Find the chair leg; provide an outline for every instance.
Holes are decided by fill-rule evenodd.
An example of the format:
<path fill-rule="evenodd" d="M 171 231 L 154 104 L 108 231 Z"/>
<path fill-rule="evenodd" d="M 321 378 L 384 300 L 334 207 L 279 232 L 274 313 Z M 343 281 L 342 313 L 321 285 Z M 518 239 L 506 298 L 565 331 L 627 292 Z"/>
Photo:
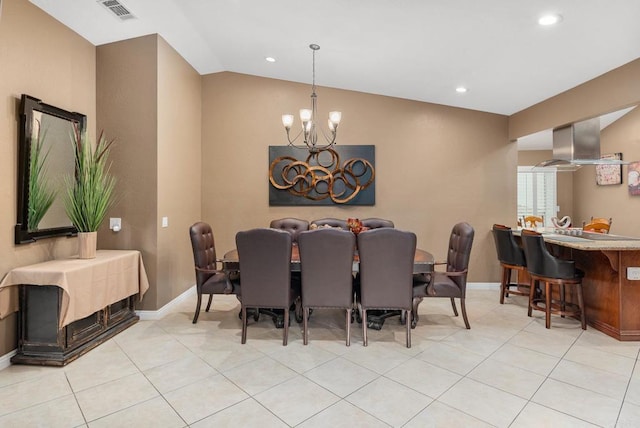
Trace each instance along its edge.
<path fill-rule="evenodd" d="M 419 319 L 418 312 L 418 306 L 419 306 L 423 299 L 422 297 L 414 297 L 413 300 L 412 314 L 411 325 L 412 328 L 415 328 Z"/>
<path fill-rule="evenodd" d="M 564 284 L 560 284 L 559 286 L 560 292 L 560 308 L 563 313 L 566 309 L 565 296 L 565 286 Z M 565 318 L 565 315 L 561 313 L 561 318 Z"/>
<path fill-rule="evenodd" d="M 308 319 L 309 313 L 308 308 L 304 307 L 303 308 L 303 344 L 306 345 L 308 344 Z"/>
<path fill-rule="evenodd" d="M 205 311 L 208 312 L 209 312 L 210 308 L 212 302 L 213 294 L 209 294 L 209 297 L 207 305 Z"/>
<path fill-rule="evenodd" d="M 288 341 L 289 322 L 290 310 L 288 307 L 284 309 L 284 319 L 283 346 L 286 346 Z"/>
<path fill-rule="evenodd" d="M 362 308 L 362 317 L 363 323 L 362 321 L 363 331 L 363 346 L 367 346 L 368 345 L 367 338 L 367 310 L 364 308 Z"/>
<path fill-rule="evenodd" d="M 533 300 L 535 296 L 535 285 L 536 281 L 532 279 L 530 279 L 530 289 L 528 307 L 528 317 L 532 317 L 532 306 Z"/>
<path fill-rule="evenodd" d="M 552 292 L 551 288 L 550 283 L 545 281 L 545 325 L 547 329 L 549 329 L 551 324 L 551 296 Z"/>
<path fill-rule="evenodd" d="M 577 291 L 578 303 L 580 307 L 581 325 L 582 329 L 586 331 L 586 316 L 583 298 L 583 293 L 582 284 L 578 282 L 577 287 Z"/>
<path fill-rule="evenodd" d="M 192 323 L 194 324 L 197 323 L 201 307 L 202 294 L 199 291 L 197 294 L 197 304 L 194 316 Z"/>
<path fill-rule="evenodd" d="M 246 343 L 247 331 L 247 310 L 245 306 L 242 306 L 241 310 L 242 320 L 242 334 L 241 343 L 244 344 Z"/>
<path fill-rule="evenodd" d="M 350 346 L 351 330 L 351 317 L 352 309 L 347 307 L 346 312 L 346 346 Z"/>
<path fill-rule="evenodd" d="M 468 320 L 466 311 L 465 298 L 461 298 L 460 300 L 462 313 L 464 322 L 466 327 L 466 329 L 470 329 L 470 325 Z"/>
<path fill-rule="evenodd" d="M 407 348 L 411 348 L 411 324 L 410 322 L 406 322 L 406 344 Z M 404 310 L 406 311 L 402 311 L 406 314 L 405 316 L 407 320 L 410 320 L 411 318 L 412 311 L 410 310 Z"/>
<path fill-rule="evenodd" d="M 453 310 L 455 316 L 457 316 L 459 315 L 457 310 L 454 298 L 450 298 Z"/>
<path fill-rule="evenodd" d="M 503 267 L 502 274 L 501 285 L 500 304 L 504 304 L 505 293 L 507 292 L 506 281 L 507 281 L 506 277 L 508 269 L 505 267 Z"/>

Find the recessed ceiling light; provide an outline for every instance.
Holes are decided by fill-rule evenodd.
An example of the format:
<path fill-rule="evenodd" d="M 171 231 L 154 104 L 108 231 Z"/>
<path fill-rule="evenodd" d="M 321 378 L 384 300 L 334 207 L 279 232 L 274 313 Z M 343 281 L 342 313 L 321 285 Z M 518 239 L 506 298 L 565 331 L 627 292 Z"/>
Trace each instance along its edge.
<path fill-rule="evenodd" d="M 548 14 L 539 18 L 538 23 L 542 26 L 548 26 L 553 25 L 561 21 L 562 20 L 562 16 L 558 14 Z"/>
<path fill-rule="evenodd" d="M 272 63 L 276 62 L 276 59 L 272 57 L 267 57 L 264 59 L 268 62 Z"/>
<path fill-rule="evenodd" d="M 455 89 L 457 93 L 465 93 L 467 92 L 467 88 L 462 86 L 460 86 Z"/>

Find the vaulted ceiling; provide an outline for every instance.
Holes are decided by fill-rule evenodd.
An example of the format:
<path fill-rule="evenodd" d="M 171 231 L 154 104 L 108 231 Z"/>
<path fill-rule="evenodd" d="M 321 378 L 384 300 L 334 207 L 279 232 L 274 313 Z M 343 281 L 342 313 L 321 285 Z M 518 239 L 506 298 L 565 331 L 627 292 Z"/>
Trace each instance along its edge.
<path fill-rule="evenodd" d="M 316 81 L 318 85 L 416 100 L 509 115 L 571 88 L 640 57 L 640 0 L 533 0 L 529 1 L 497 0 L 321 0 L 36 0 L 29 0 L 95 45 L 103 44 L 157 32 L 201 74 L 229 71 L 311 84 L 312 74 L 312 52 L 308 47 L 312 42 L 322 46 L 316 55 Z M 561 15 L 561 22 L 551 26 L 539 26 L 538 19 L 548 13 Z M 104 3 L 111 4 L 117 10 L 131 12 L 127 20 L 117 16 Z M 455 91 L 460 85 L 468 89 L 464 94 Z M 275 58 L 275 62 L 266 62 L 267 57 Z"/>

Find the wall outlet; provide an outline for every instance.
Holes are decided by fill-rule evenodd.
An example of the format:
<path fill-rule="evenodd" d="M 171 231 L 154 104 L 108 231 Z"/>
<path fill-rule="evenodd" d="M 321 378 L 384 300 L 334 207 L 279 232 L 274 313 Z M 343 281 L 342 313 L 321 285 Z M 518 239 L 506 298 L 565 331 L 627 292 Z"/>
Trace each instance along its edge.
<path fill-rule="evenodd" d="M 162 220 L 161 224 L 162 228 L 167 228 L 169 224 L 168 217 L 162 217 Z"/>
<path fill-rule="evenodd" d="M 627 279 L 630 280 L 640 280 L 640 267 L 627 267 Z"/>
<path fill-rule="evenodd" d="M 121 218 L 110 218 L 109 227 L 109 228 L 115 232 L 119 232 L 121 229 Z"/>

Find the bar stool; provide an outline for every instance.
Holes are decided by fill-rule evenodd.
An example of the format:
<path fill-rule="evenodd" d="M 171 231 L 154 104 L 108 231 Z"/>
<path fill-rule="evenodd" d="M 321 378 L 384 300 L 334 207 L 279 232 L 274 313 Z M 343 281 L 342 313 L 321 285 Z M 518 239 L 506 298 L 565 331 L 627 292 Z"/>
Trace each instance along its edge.
<path fill-rule="evenodd" d="M 522 273 L 526 272 L 526 261 L 523 249 L 515 241 L 511 228 L 503 225 L 494 224 L 492 230 L 498 258 L 503 269 L 501 283 L 501 287 L 500 304 L 504 304 L 504 298 L 509 297 L 509 293 L 516 295 L 529 296 L 530 294 L 529 286 L 511 282 L 512 271 L 516 271 L 518 280 Z M 518 289 L 519 285 L 527 289 L 525 292 Z M 513 286 L 514 290 L 509 289 Z"/>
<path fill-rule="evenodd" d="M 542 235 L 533 231 L 523 230 L 521 235 L 527 264 L 527 268 L 531 277 L 530 294 L 528 312 L 530 317 L 533 309 L 545 312 L 545 325 L 548 330 L 551 324 L 550 314 L 565 316 L 580 317 L 582 330 L 586 330 L 586 320 L 583 297 L 582 280 L 583 272 L 575 268 L 575 262 L 560 259 L 550 254 L 545 245 Z M 565 286 L 575 287 L 578 300 L 578 304 L 565 302 Z M 536 282 L 544 283 L 544 298 L 534 296 Z M 553 287 L 558 285 L 559 299 L 552 299 Z"/>

